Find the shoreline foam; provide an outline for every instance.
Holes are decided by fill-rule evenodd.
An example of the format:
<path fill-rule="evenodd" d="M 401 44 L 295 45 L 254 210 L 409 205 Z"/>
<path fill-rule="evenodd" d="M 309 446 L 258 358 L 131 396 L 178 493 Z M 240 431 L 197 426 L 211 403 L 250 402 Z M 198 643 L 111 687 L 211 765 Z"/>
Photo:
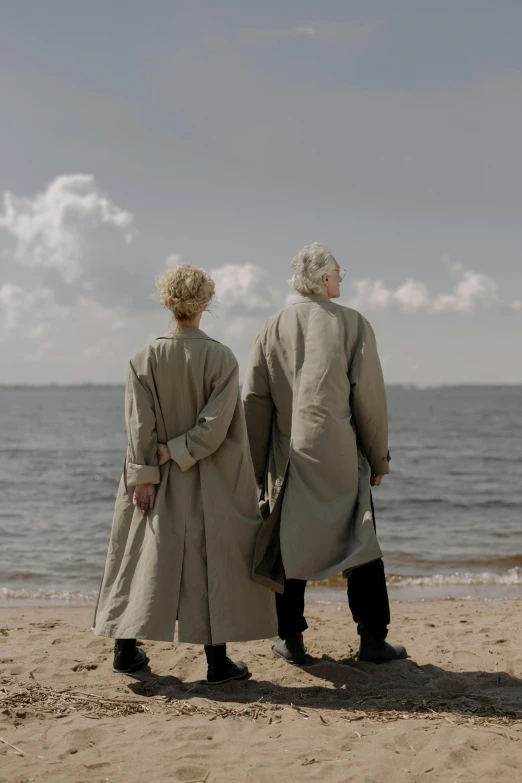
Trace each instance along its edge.
<path fill-rule="evenodd" d="M 410 575 L 388 574 L 387 581 L 390 599 L 402 602 L 455 599 L 466 599 L 489 600 L 522 598 L 522 568 L 513 568 L 501 573 L 483 572 L 479 573 L 457 572 L 450 574 Z M 67 590 L 62 588 L 44 587 L 33 589 L 3 586 L 0 590 L 0 606 L 20 605 L 37 606 L 93 606 L 97 598 L 97 590 Z M 310 602 L 331 603 L 343 603 L 346 599 L 346 580 L 340 575 L 321 582 L 309 582 L 306 599 Z"/>

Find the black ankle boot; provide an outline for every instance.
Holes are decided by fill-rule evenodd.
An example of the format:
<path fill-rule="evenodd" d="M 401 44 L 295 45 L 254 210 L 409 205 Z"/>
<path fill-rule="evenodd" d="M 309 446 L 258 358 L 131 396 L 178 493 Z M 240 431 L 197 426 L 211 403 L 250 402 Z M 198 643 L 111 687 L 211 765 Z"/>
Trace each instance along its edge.
<path fill-rule="evenodd" d="M 136 639 L 116 639 L 115 642 L 114 652 L 113 671 L 119 673 L 130 673 L 142 667 L 148 663 L 149 659 L 143 649 L 136 647 Z"/>
<path fill-rule="evenodd" d="M 243 661 L 233 662 L 227 657 L 226 650 L 226 644 L 213 646 L 209 645 L 205 645 L 205 651 L 208 665 L 207 678 L 207 683 L 214 685 L 223 684 L 232 680 L 245 679 L 249 674 L 249 669 Z"/>
<path fill-rule="evenodd" d="M 378 635 L 371 630 L 366 628 L 359 624 L 358 629 L 360 636 L 360 644 L 358 656 L 358 661 L 377 662 L 382 662 L 407 658 L 407 652 L 404 646 L 400 645 L 392 645 L 385 641 L 386 632 L 382 635 Z"/>
<path fill-rule="evenodd" d="M 280 638 L 273 647 L 273 651 L 276 656 L 284 659 L 291 663 L 298 665 L 302 665 L 307 661 L 307 656 L 303 640 L 303 633 L 295 633 L 287 636 L 285 640 Z"/>

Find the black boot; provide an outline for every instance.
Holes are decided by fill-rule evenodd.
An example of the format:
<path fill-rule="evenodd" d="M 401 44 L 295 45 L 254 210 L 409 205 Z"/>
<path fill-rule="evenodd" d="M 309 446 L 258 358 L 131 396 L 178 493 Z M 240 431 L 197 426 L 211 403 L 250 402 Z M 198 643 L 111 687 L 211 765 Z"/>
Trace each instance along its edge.
<path fill-rule="evenodd" d="M 273 651 L 276 656 L 284 659 L 291 663 L 298 665 L 302 665 L 306 662 L 307 656 L 303 640 L 303 633 L 295 633 L 287 636 L 285 640 L 279 638 L 275 645 L 273 647 Z"/>
<path fill-rule="evenodd" d="M 119 673 L 130 673 L 139 669 L 148 663 L 149 659 L 143 649 L 136 647 L 136 639 L 116 639 L 115 642 L 114 652 L 113 671 Z"/>
<path fill-rule="evenodd" d="M 249 676 L 249 671 L 247 666 L 243 661 L 233 662 L 227 657 L 225 644 L 213 646 L 211 645 L 205 645 L 205 651 L 208 665 L 207 678 L 207 683 L 213 685 L 223 684 L 233 680 L 243 679 Z"/>
<path fill-rule="evenodd" d="M 401 645 L 391 645 L 385 641 L 386 631 L 382 634 L 377 634 L 373 631 L 364 627 L 359 623 L 358 630 L 360 637 L 360 644 L 358 656 L 358 661 L 377 662 L 382 662 L 407 658 L 407 653 L 405 647 Z"/>

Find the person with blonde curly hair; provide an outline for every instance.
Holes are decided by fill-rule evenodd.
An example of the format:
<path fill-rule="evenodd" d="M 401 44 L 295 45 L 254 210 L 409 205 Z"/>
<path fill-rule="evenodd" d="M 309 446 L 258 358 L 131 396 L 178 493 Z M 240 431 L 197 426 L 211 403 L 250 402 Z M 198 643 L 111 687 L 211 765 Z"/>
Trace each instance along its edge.
<path fill-rule="evenodd" d="M 225 643 L 273 637 L 277 628 L 273 591 L 251 580 L 256 539 L 262 524 L 243 408 L 240 400 L 237 361 L 231 350 L 200 330 L 201 319 L 215 295 L 215 283 L 205 271 L 185 264 L 163 274 L 157 281 L 160 302 L 173 316 L 173 330 L 136 352 L 129 364 L 126 395 L 127 452 L 117 497 L 109 549 L 95 616 L 94 633 L 115 638 L 114 670 L 126 674 L 144 666 L 149 660 L 135 639 L 173 641 L 176 623 L 180 642 L 204 645 L 207 661 L 207 682 L 214 685 L 249 676 L 245 663 L 228 659 Z"/>

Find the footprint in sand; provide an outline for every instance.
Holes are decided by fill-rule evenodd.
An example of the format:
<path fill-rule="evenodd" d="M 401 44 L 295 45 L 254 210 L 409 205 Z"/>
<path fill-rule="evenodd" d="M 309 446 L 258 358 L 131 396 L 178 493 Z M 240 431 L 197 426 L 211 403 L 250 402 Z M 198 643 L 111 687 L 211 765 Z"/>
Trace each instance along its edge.
<path fill-rule="evenodd" d="M 199 783 L 205 781 L 208 771 L 201 768 L 202 767 L 184 766 L 174 770 L 176 776 L 181 783 Z"/>
<path fill-rule="evenodd" d="M 98 668 L 99 664 L 91 663 L 79 663 L 72 667 L 71 667 L 74 672 L 88 671 L 95 670 Z"/>

